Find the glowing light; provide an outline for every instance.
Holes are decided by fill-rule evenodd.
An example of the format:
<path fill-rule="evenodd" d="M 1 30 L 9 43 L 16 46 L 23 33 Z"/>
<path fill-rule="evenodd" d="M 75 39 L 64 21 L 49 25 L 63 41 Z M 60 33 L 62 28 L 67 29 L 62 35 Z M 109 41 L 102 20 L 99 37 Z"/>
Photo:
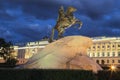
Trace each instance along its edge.
<path fill-rule="evenodd" d="M 110 67 L 112 71 L 115 71 L 116 70 L 116 66 L 112 65 L 110 66 L 112 67 Z"/>

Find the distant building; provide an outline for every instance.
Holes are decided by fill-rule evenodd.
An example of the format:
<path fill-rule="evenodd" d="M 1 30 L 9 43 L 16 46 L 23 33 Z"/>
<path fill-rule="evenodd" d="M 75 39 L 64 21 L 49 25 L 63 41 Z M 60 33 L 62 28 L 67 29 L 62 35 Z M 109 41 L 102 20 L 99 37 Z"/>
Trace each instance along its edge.
<path fill-rule="evenodd" d="M 113 65 L 120 66 L 120 37 L 95 37 L 97 38 L 93 38 L 93 45 L 89 48 L 87 53 L 93 60 L 99 64 L 104 67 L 104 66 L 108 66 Z"/>
<path fill-rule="evenodd" d="M 23 64 L 27 62 L 27 60 L 35 54 L 37 53 L 45 47 L 48 43 L 48 41 L 37 41 L 35 42 L 29 42 L 23 47 L 18 47 L 14 48 L 15 50 L 15 54 L 17 54 L 17 59 L 19 60 L 18 64 Z"/>
<path fill-rule="evenodd" d="M 93 60 L 99 64 L 104 67 L 104 66 L 108 66 L 113 65 L 120 66 L 120 37 L 94 37 L 93 39 L 92 37 L 93 43 L 93 45 L 89 48 L 87 52 L 88 56 L 90 56 Z M 49 42 L 47 41 L 38 41 L 34 42 L 30 42 L 26 43 L 26 45 L 22 47 L 20 46 L 14 46 L 14 48 L 15 52 L 13 53 L 18 60 L 19 60 L 18 64 L 23 64 L 27 62 L 27 60 L 35 54 L 39 54 L 37 53 L 45 47 L 45 46 L 49 44 Z M 1 57 L 0 62 L 3 62 L 3 60 Z"/>

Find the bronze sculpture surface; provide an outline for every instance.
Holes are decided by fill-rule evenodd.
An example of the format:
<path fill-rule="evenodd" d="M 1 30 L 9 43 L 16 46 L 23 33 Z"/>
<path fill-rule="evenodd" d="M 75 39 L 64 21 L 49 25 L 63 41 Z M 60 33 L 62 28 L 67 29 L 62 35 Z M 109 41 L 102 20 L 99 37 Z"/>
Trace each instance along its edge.
<path fill-rule="evenodd" d="M 79 30 L 81 28 L 82 24 L 82 22 L 74 17 L 73 12 L 77 11 L 76 10 L 76 8 L 72 7 L 68 7 L 67 11 L 65 12 L 64 13 L 64 8 L 61 6 L 58 12 L 59 12 L 59 13 L 56 25 L 55 26 L 54 28 L 53 26 L 52 32 L 50 37 L 49 42 L 53 42 L 54 35 L 54 31 L 57 30 L 58 32 L 58 38 L 64 37 L 63 36 L 63 34 L 65 30 L 66 29 L 76 24 L 79 24 Z"/>

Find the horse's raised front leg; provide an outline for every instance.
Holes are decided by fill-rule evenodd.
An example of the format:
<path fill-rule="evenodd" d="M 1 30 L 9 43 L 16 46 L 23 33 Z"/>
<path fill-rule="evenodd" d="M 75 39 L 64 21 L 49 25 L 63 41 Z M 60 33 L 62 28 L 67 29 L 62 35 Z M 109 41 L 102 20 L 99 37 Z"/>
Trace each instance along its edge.
<path fill-rule="evenodd" d="M 79 29 L 81 28 L 83 23 L 79 20 L 78 19 L 75 23 L 75 24 L 79 24 L 78 30 Z"/>

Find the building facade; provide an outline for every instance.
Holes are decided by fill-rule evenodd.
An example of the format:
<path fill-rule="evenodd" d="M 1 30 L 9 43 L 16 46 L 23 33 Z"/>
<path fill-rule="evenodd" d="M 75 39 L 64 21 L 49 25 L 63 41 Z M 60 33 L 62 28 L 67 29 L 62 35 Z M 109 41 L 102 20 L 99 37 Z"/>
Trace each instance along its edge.
<path fill-rule="evenodd" d="M 16 64 L 22 64 L 26 63 L 29 58 L 36 54 L 46 46 L 49 42 L 47 41 L 38 41 L 34 42 L 28 42 L 25 46 L 21 47 L 17 46 L 19 47 L 14 48 L 15 50 L 14 54 L 18 54 L 16 56 L 19 62 Z"/>
<path fill-rule="evenodd" d="M 113 65 L 120 66 L 120 37 L 95 37 L 97 38 L 93 38 L 93 45 L 89 48 L 87 52 L 88 56 L 90 56 L 93 60 L 99 64 L 104 67 L 104 66 L 108 66 Z"/>
<path fill-rule="evenodd" d="M 120 37 L 94 37 L 96 38 L 92 38 L 93 42 L 93 44 L 89 49 L 88 47 L 87 53 L 89 57 L 90 57 L 96 62 L 102 66 L 108 66 L 113 65 L 120 66 Z M 35 42 L 28 42 L 25 46 L 21 47 L 18 46 L 14 46 L 14 50 L 15 50 L 13 54 L 15 55 L 15 57 L 20 61 L 16 64 L 22 64 L 26 63 L 29 58 L 36 54 L 41 50 L 47 45 L 50 43 L 47 41 L 37 41 Z M 3 61 L 1 58 L 0 62 Z"/>

